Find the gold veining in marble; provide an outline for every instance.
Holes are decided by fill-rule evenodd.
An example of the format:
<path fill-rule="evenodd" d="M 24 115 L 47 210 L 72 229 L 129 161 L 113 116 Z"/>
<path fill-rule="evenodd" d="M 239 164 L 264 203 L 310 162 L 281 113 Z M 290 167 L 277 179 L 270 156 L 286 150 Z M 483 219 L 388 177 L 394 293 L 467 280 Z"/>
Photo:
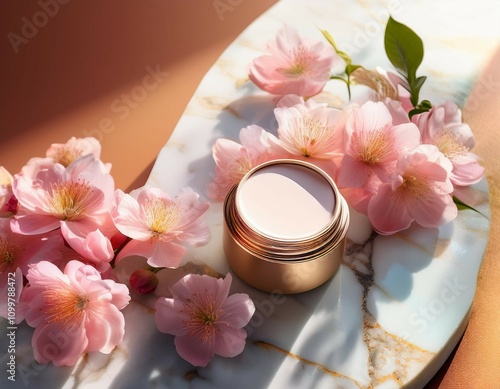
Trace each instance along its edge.
<path fill-rule="evenodd" d="M 360 388 L 364 388 L 362 384 L 352 378 L 332 370 L 323 365 L 299 356 L 299 355 L 292 353 L 276 345 L 263 341 L 257 341 L 253 342 L 258 346 L 267 350 L 274 350 L 293 358 L 305 364 L 312 366 L 333 377 L 339 378 L 343 378 L 351 381 L 355 384 Z"/>
<path fill-rule="evenodd" d="M 127 350 L 120 345 L 114 348 L 109 354 L 95 353 L 90 354 L 85 352 L 80 359 L 76 367 L 71 374 L 74 383 L 72 387 L 77 388 L 84 382 L 86 383 L 91 382 L 98 382 L 107 373 L 109 368 L 114 361 L 126 361 L 128 354 Z M 96 359 L 97 357 L 97 362 L 102 362 L 97 367 Z"/>
<path fill-rule="evenodd" d="M 225 58 L 217 60 L 216 64 L 226 76 L 230 79 L 234 80 L 234 82 L 236 89 L 240 88 L 242 86 L 249 80 L 248 76 L 242 77 L 234 73 L 234 69 L 239 69 L 241 68 L 238 62 L 236 61 Z"/>
<path fill-rule="evenodd" d="M 230 101 L 221 97 L 215 96 L 204 96 L 197 99 L 200 105 L 204 108 L 211 110 L 217 111 L 217 114 L 221 111 L 225 109 L 230 103 Z"/>
<path fill-rule="evenodd" d="M 373 244 L 378 235 L 374 232 L 364 243 L 347 242 L 347 246 L 343 264 L 349 267 L 354 273 L 363 289 L 361 305 L 363 317 L 363 338 L 368 351 L 368 371 L 371 381 L 369 388 L 391 379 L 401 385 L 409 381 L 411 377 L 410 369 L 415 370 L 416 367 L 422 368 L 434 357 L 434 353 L 420 348 L 413 344 L 399 337 L 384 330 L 376 320 L 367 307 L 367 299 L 369 291 L 374 284 L 374 270 L 372 265 L 373 251 Z"/>
<path fill-rule="evenodd" d="M 172 141 L 169 141 L 166 145 L 165 147 L 173 148 L 178 150 L 179 152 L 184 153 L 186 152 L 187 145 L 184 143 Z"/>

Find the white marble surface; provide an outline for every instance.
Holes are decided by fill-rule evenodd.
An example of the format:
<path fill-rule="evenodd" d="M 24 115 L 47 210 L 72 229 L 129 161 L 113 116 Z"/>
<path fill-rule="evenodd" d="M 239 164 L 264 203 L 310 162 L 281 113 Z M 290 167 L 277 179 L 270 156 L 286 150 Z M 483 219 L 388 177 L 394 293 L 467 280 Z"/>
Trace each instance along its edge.
<path fill-rule="evenodd" d="M 467 201 L 481 212 L 461 211 L 456 221 L 437 229 L 413 228 L 390 237 L 375 236 L 363 217 L 353 213 L 346 253 L 340 270 L 330 282 L 310 292 L 292 296 L 279 296 L 254 290 L 235 277 L 231 291 L 244 291 L 253 298 L 258 310 L 247 328 L 250 335 L 244 353 L 232 359 L 214 358 L 206 368 L 195 368 L 176 355 L 172 336 L 159 333 L 154 325 L 154 312 L 141 302 L 134 301 L 124 311 L 126 319 L 126 339 L 110 356 L 97 353 L 85 356 L 74 368 L 57 368 L 35 364 L 29 344 L 32 329 L 21 325 L 17 331 L 18 378 L 12 387 L 117 388 L 370 388 L 422 387 L 443 363 L 465 329 L 489 229 L 488 190 L 484 181 L 470 190 Z M 258 124 L 270 130 L 275 127 L 272 98 L 249 83 L 246 74 L 246 65 L 264 50 L 266 41 L 272 38 L 285 22 L 295 26 L 302 35 L 321 38 L 318 28 L 329 30 L 340 46 L 350 53 L 354 61 L 368 67 L 390 67 L 383 50 L 383 32 L 389 9 L 394 18 L 408 25 L 422 37 L 426 52 L 419 74 L 429 75 L 420 95 L 436 103 L 453 98 L 460 106 L 465 101 L 477 76 L 499 42 L 500 5 L 497 0 L 465 1 L 412 1 L 282 0 L 254 23 L 228 48 L 202 81 L 170 139 L 159 155 L 148 182 L 173 194 L 188 185 L 203 195 L 214 168 L 210 148 L 218 137 L 237 139 L 240 128 L 250 124 Z M 213 238 L 209 245 L 189 251 L 185 261 L 222 274 L 229 270 L 222 249 L 222 203 L 213 203 L 208 216 Z M 320 99 L 337 106 L 346 101 L 345 90 L 332 82 Z M 6 350 L 6 336 L 1 335 L 0 350 Z"/>

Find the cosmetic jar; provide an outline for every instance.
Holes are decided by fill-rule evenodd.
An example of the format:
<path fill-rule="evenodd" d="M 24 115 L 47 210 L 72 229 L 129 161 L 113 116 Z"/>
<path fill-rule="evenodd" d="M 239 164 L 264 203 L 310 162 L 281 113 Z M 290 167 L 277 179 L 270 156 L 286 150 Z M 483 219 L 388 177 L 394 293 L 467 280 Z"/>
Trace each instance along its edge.
<path fill-rule="evenodd" d="M 329 280 L 338 270 L 344 253 L 345 237 L 349 224 L 349 210 L 346 202 L 339 192 L 332 178 L 321 169 L 310 163 L 291 159 L 279 159 L 260 164 L 249 171 L 227 194 L 224 204 L 224 217 L 223 248 L 229 264 L 234 273 L 253 287 L 264 291 L 288 294 L 304 292 L 315 288 Z"/>

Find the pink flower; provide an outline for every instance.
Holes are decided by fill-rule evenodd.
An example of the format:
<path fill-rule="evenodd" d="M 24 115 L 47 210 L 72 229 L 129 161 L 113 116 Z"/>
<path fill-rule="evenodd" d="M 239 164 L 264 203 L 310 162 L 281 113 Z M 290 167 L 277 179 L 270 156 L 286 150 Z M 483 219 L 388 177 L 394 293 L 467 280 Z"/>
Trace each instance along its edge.
<path fill-rule="evenodd" d="M 373 195 L 377 193 L 378 189 L 382 182 L 375 174 L 371 174 L 367 179 L 363 187 L 361 188 L 339 188 L 340 192 L 351 207 L 358 212 L 367 215 L 368 211 L 368 206 L 371 199 Z"/>
<path fill-rule="evenodd" d="M 57 144 L 55 143 L 50 146 L 46 153 L 47 157 L 52 158 L 55 163 L 59 163 L 65 166 L 69 166 L 74 161 L 79 158 L 90 154 L 94 155 L 95 159 L 100 159 L 101 150 L 101 146 L 98 140 L 92 137 L 78 138 L 72 137 L 64 144 Z"/>
<path fill-rule="evenodd" d="M 386 75 L 392 84 L 396 86 L 397 91 L 398 95 L 398 100 L 400 101 L 403 108 L 408 114 L 414 107 L 411 101 L 411 94 L 409 91 L 410 88 L 407 81 L 402 78 L 397 74 L 391 72 L 387 72 Z"/>
<path fill-rule="evenodd" d="M 80 138 L 71 137 L 65 144 L 53 143 L 46 152 L 46 158 L 39 158 L 35 157 L 30 159 L 27 164 L 23 169 L 24 173 L 31 169 L 36 169 L 37 167 L 46 168 L 55 163 L 58 163 L 66 167 L 79 158 L 89 155 L 93 155 L 96 160 L 100 160 L 101 150 L 101 146 L 98 140 L 92 137 Z M 108 163 L 106 166 L 108 173 L 111 167 Z"/>
<path fill-rule="evenodd" d="M 373 91 L 366 97 L 369 99 L 375 101 L 383 101 L 387 98 L 394 100 L 398 99 L 397 87 L 393 83 L 385 70 L 379 67 L 374 70 L 369 70 L 363 67 L 358 67 L 351 75 L 351 79 L 355 84 L 369 87 Z"/>
<path fill-rule="evenodd" d="M 180 356 L 195 366 L 206 366 L 215 354 L 225 357 L 234 357 L 243 351 L 247 334 L 243 327 L 247 325 L 255 311 L 255 307 L 248 295 L 239 293 L 228 296 L 232 278 L 228 273 L 223 280 L 207 276 L 190 274 L 178 281 L 172 288 L 173 298 L 162 297 L 157 300 L 155 319 L 159 331 L 174 335 L 176 348 Z"/>
<path fill-rule="evenodd" d="M 13 179 L 12 175 L 2 166 L 0 166 L 0 217 L 9 217 L 13 215 L 17 210 L 17 200 L 14 195 L 12 191 L 12 187 Z"/>
<path fill-rule="evenodd" d="M 23 300 L 27 303 L 26 322 L 35 329 L 32 340 L 35 359 L 40 363 L 47 363 L 51 361 L 57 366 L 73 366 L 83 353 L 97 351 L 109 353 L 123 340 L 125 323 L 123 315 L 120 311 L 127 305 L 130 299 L 127 287 L 110 280 L 103 280 L 95 268 L 85 265 L 78 261 L 69 261 L 63 272 L 50 262 L 42 261 L 30 268 L 27 277 L 30 284 L 23 291 Z"/>
<path fill-rule="evenodd" d="M 277 157 L 271 154 L 270 144 L 275 137 L 257 125 L 252 125 L 241 129 L 239 137 L 241 144 L 227 139 L 218 139 L 214 145 L 212 150 L 214 160 L 216 164 L 215 177 L 207 187 L 207 193 L 210 198 L 217 201 L 223 200 L 231 188 L 251 169 L 259 164 Z"/>
<path fill-rule="evenodd" d="M 108 239 L 101 235 L 112 236 L 116 230 L 111 220 L 110 213 L 114 190 L 114 181 L 110 174 L 105 170 L 101 161 L 95 159 L 92 154 L 78 159 L 66 168 L 57 163 L 45 169 L 41 169 L 34 178 L 23 174 L 16 176 L 13 186 L 13 191 L 21 206 L 10 226 L 16 233 L 32 235 L 44 233 L 60 228 L 63 236 L 69 245 L 85 257 L 91 252 L 91 260 L 109 262 L 114 255 Z"/>
<path fill-rule="evenodd" d="M 470 152 L 474 145 L 474 139 L 473 134 L 469 126 L 461 121 L 461 113 L 457 106 L 452 102 L 448 102 L 442 105 L 434 107 L 431 111 L 420 114 L 413 117 L 414 122 L 421 128 L 423 142 L 436 145 L 443 154 L 450 160 L 453 165 L 453 169 L 450 178 L 453 184 L 461 186 L 471 185 L 480 181 L 484 173 L 484 168 L 479 165 L 477 154 Z"/>
<path fill-rule="evenodd" d="M 395 125 L 389 110 L 382 102 L 374 102 L 368 101 L 358 108 L 354 108 L 346 123 L 343 143 L 344 155 L 341 160 L 337 179 L 340 187 L 361 188 L 366 185 L 369 177 L 374 174 L 382 181 L 388 181 L 394 172 L 396 164 L 401 155 L 420 144 L 420 133 L 417 127 L 412 123 L 404 123 Z"/>
<path fill-rule="evenodd" d="M 147 258 L 148 264 L 154 267 L 167 267 L 174 268 L 178 267 L 186 251 L 184 244 L 199 246 L 208 243 L 211 237 L 210 229 L 201 216 L 208 210 L 210 203 L 199 201 L 199 195 L 189 188 L 184 189 L 180 194 L 173 198 L 158 188 L 143 188 L 121 195 L 113 212 L 113 219 L 119 231 L 132 239 L 123 248 L 116 257 L 116 262 L 129 255 L 138 255 Z"/>
<path fill-rule="evenodd" d="M 32 236 L 28 235 L 21 235 L 13 232 L 10 227 L 10 219 L 4 218 L 0 218 L 0 285 L 4 285 L 7 281 L 8 273 L 15 272 L 18 268 L 22 271 L 23 275 L 26 275 L 31 264 L 44 260 L 52 262 L 54 261 L 58 262 L 62 259 L 61 248 L 63 244 L 63 240 L 58 233 L 50 233 Z"/>
<path fill-rule="evenodd" d="M 253 61 L 249 68 L 249 77 L 258 87 L 270 93 L 279 95 L 294 94 L 302 96 L 311 96 L 319 93 L 330 78 L 330 70 L 335 65 L 345 66 L 342 59 L 337 55 L 333 47 L 324 44 L 323 42 L 300 38 L 297 32 L 294 28 L 286 25 L 278 34 L 275 41 L 268 44 L 267 52 Z"/>
<path fill-rule="evenodd" d="M 274 152 L 285 152 L 300 159 L 308 158 L 319 159 L 331 159 L 339 154 L 340 142 L 340 137 L 342 133 L 345 120 L 345 116 L 341 110 L 320 105 L 309 99 L 307 103 L 299 103 L 289 107 L 279 107 L 275 109 L 275 115 L 278 122 L 278 142 L 274 141 Z"/>
<path fill-rule="evenodd" d="M 390 182 L 381 184 L 376 193 L 371 199 L 368 206 L 368 216 L 375 229 L 381 234 L 391 234 L 407 228 L 415 221 L 422 226 L 433 228 L 438 227 L 454 219 L 457 215 L 457 208 L 452 199 L 453 186 L 450 180 L 450 175 L 452 168 L 450 161 L 433 145 L 424 144 L 419 146 L 398 161 L 396 175 Z"/>

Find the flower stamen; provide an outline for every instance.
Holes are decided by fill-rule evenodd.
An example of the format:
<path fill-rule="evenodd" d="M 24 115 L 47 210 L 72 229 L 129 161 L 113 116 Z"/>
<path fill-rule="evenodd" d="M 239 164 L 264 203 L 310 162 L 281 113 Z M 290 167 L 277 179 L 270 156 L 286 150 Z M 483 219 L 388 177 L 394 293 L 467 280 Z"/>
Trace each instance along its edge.
<path fill-rule="evenodd" d="M 309 63 L 311 57 L 311 53 L 304 47 L 300 46 L 293 54 L 293 60 L 288 68 L 280 69 L 285 76 L 292 78 L 297 78 L 307 73 L 308 65 L 308 61 Z"/>
<path fill-rule="evenodd" d="M 215 333 L 218 320 L 223 314 L 223 310 L 214 302 L 214 297 L 207 291 L 203 294 L 193 294 L 192 298 L 187 300 L 182 311 L 186 313 L 188 319 L 184 321 L 184 324 L 189 336 L 197 338 L 206 341 L 212 339 Z"/>
<path fill-rule="evenodd" d="M 430 188 L 428 184 L 425 179 L 420 179 L 413 175 L 403 175 L 403 181 L 398 188 L 398 190 L 403 191 L 408 195 L 414 198 L 418 198 L 426 195 L 430 192 Z"/>
<path fill-rule="evenodd" d="M 356 146 L 356 156 L 358 160 L 372 166 L 377 164 L 385 160 L 387 156 L 391 151 L 391 145 L 394 141 L 392 139 L 388 139 L 388 136 L 380 129 L 375 129 L 375 130 L 363 133 L 364 139 L 353 139 Z M 353 134 L 353 138 L 358 136 L 358 134 Z"/>
<path fill-rule="evenodd" d="M 436 138 L 436 145 L 439 149 L 447 158 L 452 159 L 466 154 L 470 150 L 465 146 L 463 145 L 458 135 L 454 132 L 449 129 L 442 129 L 439 133 Z"/>
<path fill-rule="evenodd" d="M 0 274 L 4 272 L 8 267 L 11 267 L 20 256 L 22 251 L 22 248 L 16 245 L 10 243 L 3 239 L 0 239 Z"/>
<path fill-rule="evenodd" d="M 75 160 L 83 155 L 83 149 L 74 146 L 70 147 L 65 145 L 57 150 L 53 158 L 56 163 L 59 163 L 65 167 L 69 166 Z"/>
<path fill-rule="evenodd" d="M 147 201 L 144 208 L 145 212 L 146 222 L 150 231 L 157 235 L 172 231 L 179 222 L 181 218 L 181 213 L 179 207 L 173 203 L 167 204 L 159 198 Z"/>
<path fill-rule="evenodd" d="M 64 287 L 60 288 L 49 289 L 43 292 L 42 292 L 46 305 L 45 312 L 47 316 L 46 320 L 50 323 L 58 322 L 64 324 L 70 323 L 83 318 L 84 312 L 89 300 L 87 296 L 81 296 L 75 291 L 69 288 Z"/>
<path fill-rule="evenodd" d="M 242 157 L 232 161 L 228 167 L 227 172 L 229 172 L 229 181 L 237 183 L 252 167 L 252 163 L 249 157 L 246 158 Z"/>
<path fill-rule="evenodd" d="M 53 186 L 50 208 L 52 214 L 59 217 L 62 220 L 76 220 L 85 214 L 86 209 L 85 205 L 89 195 L 92 193 L 92 188 L 85 182 L 66 182 L 64 183 L 59 183 Z"/>

